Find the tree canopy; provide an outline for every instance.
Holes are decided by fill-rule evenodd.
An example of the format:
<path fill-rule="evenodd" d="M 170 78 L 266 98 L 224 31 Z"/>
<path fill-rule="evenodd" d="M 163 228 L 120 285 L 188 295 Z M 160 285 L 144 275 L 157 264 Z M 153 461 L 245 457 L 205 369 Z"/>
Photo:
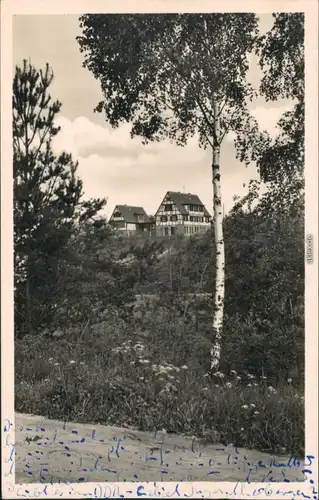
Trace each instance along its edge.
<path fill-rule="evenodd" d="M 125 121 L 132 123 L 132 135 L 141 136 L 145 142 L 170 138 L 183 146 L 189 137 L 198 134 L 200 145 L 204 147 L 215 140 L 213 122 L 213 101 L 218 100 L 221 111 L 220 122 L 222 131 L 220 139 L 231 129 L 243 134 L 249 115 L 246 111 L 246 101 L 254 95 L 253 89 L 246 81 L 246 74 L 249 66 L 247 56 L 254 46 L 257 34 L 257 17 L 253 14 L 158 14 L 92 15 L 88 14 L 80 17 L 80 25 L 83 34 L 77 38 L 84 57 L 84 64 L 100 82 L 104 98 L 96 107 L 96 111 L 104 113 L 107 121 L 114 127 Z"/>
<path fill-rule="evenodd" d="M 278 135 L 273 138 L 265 131 L 259 136 L 249 138 L 253 141 L 252 154 L 252 159 L 256 160 L 262 182 L 274 182 L 277 186 L 292 180 L 302 180 L 304 168 L 304 38 L 304 15 L 300 13 L 282 13 L 273 15 L 273 25 L 270 31 L 259 38 L 256 46 L 260 64 L 263 74 L 259 90 L 261 95 L 268 101 L 276 101 L 280 99 L 292 99 L 292 109 L 284 113 L 278 123 Z"/>

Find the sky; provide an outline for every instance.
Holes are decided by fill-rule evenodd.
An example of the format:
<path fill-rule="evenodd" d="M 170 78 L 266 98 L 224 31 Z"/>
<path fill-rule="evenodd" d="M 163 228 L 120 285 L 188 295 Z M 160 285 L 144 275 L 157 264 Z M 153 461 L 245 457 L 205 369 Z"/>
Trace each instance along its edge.
<path fill-rule="evenodd" d="M 167 191 L 183 191 L 198 195 L 211 214 L 212 212 L 211 151 L 200 149 L 195 138 L 190 140 L 187 146 L 179 147 L 167 141 L 144 146 L 138 138 L 131 140 L 130 135 L 130 124 L 125 124 L 114 130 L 105 121 L 102 114 L 93 113 L 94 108 L 103 98 L 99 83 L 88 70 L 82 67 L 83 59 L 76 38 L 81 32 L 77 15 L 68 15 L 24 15 L 14 16 L 13 25 L 13 69 L 27 58 L 36 68 L 44 67 L 47 61 L 53 69 L 55 77 L 50 90 L 51 97 L 63 103 L 56 124 L 61 126 L 61 131 L 55 139 L 53 146 L 57 153 L 64 151 L 71 153 L 79 163 L 78 174 L 83 180 L 85 197 L 106 197 L 108 201 L 104 213 L 110 216 L 116 204 L 143 206 L 148 214 L 154 214 Z M 246 167 L 235 158 L 236 153 L 231 137 L 224 139 L 221 150 L 221 172 L 222 192 L 225 214 L 232 207 L 234 194 L 241 196 L 247 193 L 247 185 L 250 179 L 258 179 L 258 174 L 254 164 Z M 261 128 L 274 135 L 276 131 L 276 124 L 283 112 L 291 107 L 292 102 L 280 100 L 275 103 L 267 103 L 259 97 L 251 105 L 251 112 L 259 122 Z M 256 58 L 250 57 L 249 79 L 257 88 L 262 76 Z M 271 28 L 272 18 L 270 14 L 261 14 L 260 19 L 260 31 L 265 32 Z"/>

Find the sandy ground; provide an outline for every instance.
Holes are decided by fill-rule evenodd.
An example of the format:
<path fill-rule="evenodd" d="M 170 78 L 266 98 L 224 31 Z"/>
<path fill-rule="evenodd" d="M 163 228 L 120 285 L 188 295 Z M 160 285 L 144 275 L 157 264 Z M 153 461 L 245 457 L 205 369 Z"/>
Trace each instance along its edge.
<path fill-rule="evenodd" d="M 39 416 L 16 414 L 15 420 L 16 442 L 16 457 L 15 461 L 16 483 L 45 483 L 68 482 L 77 483 L 83 481 L 93 482 L 122 481 L 235 481 L 277 481 L 282 482 L 285 478 L 291 481 L 299 481 L 303 479 L 301 471 L 302 467 L 296 467 L 287 456 L 274 457 L 254 450 L 236 449 L 230 446 L 203 444 L 192 438 L 173 434 L 142 432 L 137 430 L 97 425 L 71 423 L 49 420 Z"/>

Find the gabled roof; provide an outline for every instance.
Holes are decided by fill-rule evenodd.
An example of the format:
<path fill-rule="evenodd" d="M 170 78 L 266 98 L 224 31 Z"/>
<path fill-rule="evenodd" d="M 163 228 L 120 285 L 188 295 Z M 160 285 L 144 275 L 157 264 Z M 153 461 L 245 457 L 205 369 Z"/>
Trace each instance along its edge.
<path fill-rule="evenodd" d="M 185 215 L 189 215 L 189 211 L 185 208 L 185 205 L 199 205 L 204 207 L 204 215 L 210 217 L 210 215 L 206 208 L 198 196 L 190 193 L 185 193 L 168 191 L 166 194 L 164 200 L 167 196 L 174 202 L 181 214 Z"/>
<path fill-rule="evenodd" d="M 126 223 L 146 223 L 150 222 L 149 216 L 146 213 L 143 207 L 130 206 L 126 205 L 116 205 L 116 206 L 111 217 L 111 220 L 115 211 L 118 210 L 121 214 L 123 218 Z M 145 220 L 141 221 L 138 221 L 137 216 L 143 216 Z"/>

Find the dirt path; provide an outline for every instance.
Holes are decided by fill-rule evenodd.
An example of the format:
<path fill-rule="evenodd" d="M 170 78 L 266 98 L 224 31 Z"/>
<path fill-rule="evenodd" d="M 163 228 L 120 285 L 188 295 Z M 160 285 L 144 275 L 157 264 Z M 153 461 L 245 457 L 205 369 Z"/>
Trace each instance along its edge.
<path fill-rule="evenodd" d="M 287 456 L 276 457 L 276 464 L 270 462 L 273 457 L 264 453 L 219 445 L 205 445 L 191 438 L 172 434 L 143 432 L 132 429 L 95 425 L 71 423 L 49 420 L 39 416 L 16 414 L 15 428 L 16 432 L 16 483 L 47 482 L 69 482 L 76 483 L 82 481 L 94 482 L 123 481 L 247 481 L 247 475 L 249 481 L 283 481 L 284 477 L 291 481 L 302 481 L 301 467 L 292 466 L 293 462 Z M 279 463 L 287 465 L 278 467 Z"/>

